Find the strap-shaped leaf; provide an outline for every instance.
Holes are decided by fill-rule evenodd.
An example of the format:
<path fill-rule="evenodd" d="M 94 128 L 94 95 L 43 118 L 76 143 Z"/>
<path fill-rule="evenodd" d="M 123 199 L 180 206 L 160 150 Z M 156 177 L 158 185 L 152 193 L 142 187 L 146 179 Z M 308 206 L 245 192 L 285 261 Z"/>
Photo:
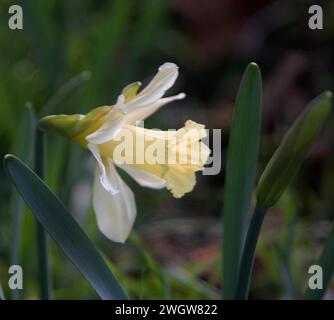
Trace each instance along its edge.
<path fill-rule="evenodd" d="M 224 196 L 224 231 L 223 235 L 224 239 L 223 248 L 223 293 L 225 299 L 233 299 L 234 297 L 241 252 L 247 224 L 247 214 L 249 209 L 255 181 L 260 136 L 261 116 L 261 105 L 262 83 L 260 70 L 255 63 L 250 63 L 243 76 L 236 100 L 235 107 L 229 141 L 226 169 L 226 176 Z"/>
<path fill-rule="evenodd" d="M 32 148 L 34 136 L 35 118 L 31 104 L 27 104 L 24 109 L 23 109 L 19 127 L 17 141 L 15 147 L 15 153 L 21 158 L 29 164 L 32 159 Z M 10 260 L 10 264 L 13 265 L 21 264 L 20 258 L 21 242 L 21 235 L 23 218 L 24 204 L 22 199 L 17 192 L 13 186 L 13 188 L 10 204 L 11 212 L 11 224 L 12 228 L 11 237 Z M 15 289 L 11 291 L 12 295 L 12 299 L 19 299 L 23 290 Z"/>
<path fill-rule="evenodd" d="M 102 299 L 126 299 L 126 295 L 120 285 L 111 272 L 101 255 L 93 245 L 87 236 L 64 206 L 42 180 L 21 161 L 13 155 L 7 155 L 4 160 L 5 167 L 8 174 L 20 194 L 35 216 L 49 234 L 63 250 L 72 262 L 89 282 Z"/>

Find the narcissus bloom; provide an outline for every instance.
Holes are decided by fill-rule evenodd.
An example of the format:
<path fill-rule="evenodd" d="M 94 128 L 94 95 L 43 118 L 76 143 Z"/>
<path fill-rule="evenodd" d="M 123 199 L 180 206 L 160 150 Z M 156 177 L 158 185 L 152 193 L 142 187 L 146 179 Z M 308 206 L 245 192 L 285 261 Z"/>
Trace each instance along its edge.
<path fill-rule="evenodd" d="M 210 153 L 209 148 L 200 140 L 206 136 L 205 126 L 188 120 L 183 128 L 176 131 L 166 131 L 150 130 L 139 126 L 137 122 L 145 119 L 164 105 L 175 100 L 183 99 L 186 95 L 182 93 L 177 95 L 163 98 L 164 94 L 174 83 L 178 75 L 178 67 L 172 63 L 165 63 L 160 67 L 158 72 L 149 84 L 138 93 L 141 84 L 137 81 L 124 88 L 115 105 L 111 106 L 105 106 L 94 109 L 86 115 L 55 115 L 46 117 L 40 120 L 40 127 L 47 132 L 54 132 L 65 136 L 89 149 L 97 161 L 93 191 L 93 205 L 96 215 L 99 228 L 109 239 L 119 242 L 125 242 L 136 218 L 136 207 L 134 194 L 117 173 L 116 166 L 124 170 L 141 186 L 157 189 L 166 187 L 177 199 L 192 190 L 196 182 L 195 171 L 201 171 Z"/>

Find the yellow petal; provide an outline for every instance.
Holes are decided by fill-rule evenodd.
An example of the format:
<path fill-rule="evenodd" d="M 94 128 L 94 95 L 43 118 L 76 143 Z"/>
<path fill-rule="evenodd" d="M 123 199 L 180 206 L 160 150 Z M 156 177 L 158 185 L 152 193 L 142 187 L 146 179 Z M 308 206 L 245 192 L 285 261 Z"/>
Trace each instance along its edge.
<path fill-rule="evenodd" d="M 187 121 L 185 127 L 177 131 L 164 131 L 150 130 L 138 127 L 127 125 L 115 139 L 99 146 L 102 155 L 111 159 L 117 164 L 128 164 L 138 169 L 143 170 L 160 178 L 165 180 L 167 189 L 169 189 L 174 197 L 180 198 L 186 193 L 191 191 L 195 185 L 196 181 L 195 172 L 203 169 L 205 163 L 210 153 L 209 149 L 205 144 L 200 141 L 205 135 L 204 126 L 191 121 Z"/>
<path fill-rule="evenodd" d="M 137 81 L 137 82 L 132 83 L 128 85 L 122 90 L 122 94 L 124 95 L 125 99 L 125 103 L 126 103 L 132 100 L 136 95 L 141 85 L 141 82 Z"/>

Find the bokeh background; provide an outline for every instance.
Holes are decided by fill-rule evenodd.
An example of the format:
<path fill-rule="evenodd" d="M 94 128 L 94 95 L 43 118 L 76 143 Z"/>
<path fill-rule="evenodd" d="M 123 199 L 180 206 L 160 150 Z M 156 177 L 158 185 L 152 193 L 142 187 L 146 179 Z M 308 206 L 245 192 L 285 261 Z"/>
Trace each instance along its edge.
<path fill-rule="evenodd" d="M 0 156 L 16 152 L 21 118 L 25 105 L 30 101 L 39 117 L 47 114 L 70 113 L 84 113 L 97 106 L 114 103 L 122 87 L 137 80 L 147 83 L 155 73 L 159 65 L 167 61 L 180 65 L 180 76 L 170 93 L 187 92 L 187 99 L 166 106 L 144 123 L 146 127 L 166 129 L 181 127 L 188 118 L 203 123 L 209 128 L 222 128 L 222 170 L 217 176 L 199 176 L 195 190 L 181 199 L 173 199 L 167 190 L 159 191 L 141 188 L 128 177 L 123 176 L 136 195 L 138 214 L 133 234 L 124 246 L 110 242 L 98 231 L 90 202 L 91 185 L 94 165 L 89 153 L 59 137 L 47 137 L 47 182 L 67 206 L 105 256 L 132 298 L 148 299 L 161 298 L 196 298 L 215 299 L 220 297 L 221 286 L 220 269 L 221 230 L 224 181 L 224 165 L 234 101 L 242 73 L 249 62 L 257 61 L 263 73 L 263 119 L 259 175 L 290 125 L 313 97 L 327 89 L 333 89 L 334 40 L 334 1 L 315 1 L 323 7 L 325 29 L 313 31 L 308 28 L 308 8 L 314 1 L 220 0 L 203 1 L 199 0 L 85 0 L 81 1 L 45 0 L 6 1 L 0 0 Z M 258 248 L 251 291 L 252 299 L 275 299 L 290 298 L 305 288 L 308 276 L 307 269 L 321 249 L 334 217 L 333 114 L 331 116 L 294 182 L 282 199 L 267 215 Z M 50 239 L 54 299 L 97 299 L 94 292 L 54 243 Z M 17 199 L 2 167 L 0 167 L 0 281 L 7 296 L 12 295 L 7 286 L 9 266 L 13 260 L 12 211 Z M 24 269 L 24 289 L 20 298 L 33 299 L 38 297 L 34 227 L 33 216 L 25 209 L 22 224 L 21 248 L 16 257 Z M 8 25 L 8 7 L 13 4 L 22 4 L 24 15 L 24 30 L 9 30 Z M 333 298 L 334 291 L 329 290 L 326 298 Z"/>

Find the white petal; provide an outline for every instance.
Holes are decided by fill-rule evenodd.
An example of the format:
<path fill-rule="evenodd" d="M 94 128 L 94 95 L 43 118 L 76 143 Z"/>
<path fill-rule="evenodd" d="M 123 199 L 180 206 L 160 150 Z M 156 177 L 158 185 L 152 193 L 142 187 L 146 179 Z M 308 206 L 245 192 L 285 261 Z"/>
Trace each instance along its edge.
<path fill-rule="evenodd" d="M 164 188 L 166 185 L 166 181 L 146 171 L 132 167 L 132 166 L 124 164 L 118 166 L 125 171 L 140 185 L 144 187 L 147 187 L 155 189 L 159 189 Z"/>
<path fill-rule="evenodd" d="M 159 109 L 160 107 L 173 101 L 178 100 L 184 99 L 186 95 L 184 93 L 180 93 L 180 94 L 173 96 L 160 99 L 154 103 L 150 105 L 146 105 L 141 107 L 142 108 L 130 109 L 129 107 L 126 117 L 126 121 L 125 119 L 126 124 L 134 124 L 138 121 L 140 121 L 144 120 Z"/>
<path fill-rule="evenodd" d="M 97 168 L 95 175 L 93 194 L 93 205 L 96 215 L 97 223 L 99 228 L 104 235 L 112 241 L 121 242 L 125 242 L 133 226 L 136 215 L 136 210 L 135 199 L 133 193 L 120 177 L 111 161 L 110 160 L 108 170 L 108 176 L 116 183 L 119 190 L 118 194 L 112 194 L 106 190 L 100 182 L 99 171 Z"/>
<path fill-rule="evenodd" d="M 147 86 L 143 89 L 141 93 L 144 94 L 149 92 L 162 85 L 166 90 L 170 88 L 174 83 L 178 75 L 178 67 L 177 65 L 173 63 L 167 62 L 160 66 L 158 72 Z"/>
<path fill-rule="evenodd" d="M 141 107 L 144 105 L 149 105 L 155 102 L 163 96 L 167 90 L 173 86 L 178 75 L 178 66 L 173 63 L 166 63 L 159 67 L 159 71 L 148 85 L 134 98 L 128 103 L 128 109 Z"/>
<path fill-rule="evenodd" d="M 107 169 L 106 167 L 108 167 L 108 163 L 105 164 L 102 159 L 99 151 L 99 147 L 96 145 L 92 144 L 88 144 L 88 147 L 97 161 L 100 173 L 99 177 L 100 181 L 100 182 L 104 188 L 106 190 L 112 194 L 117 194 L 119 191 L 117 187 L 117 185 L 115 181 L 111 179 L 109 179 Z"/>
<path fill-rule="evenodd" d="M 107 114 L 105 123 L 97 130 L 88 136 L 86 138 L 89 143 L 100 144 L 111 140 L 116 137 L 123 127 L 125 123 L 125 115 L 124 111 L 126 107 L 124 103 L 124 96 L 120 95 L 116 104 L 112 110 Z"/>

